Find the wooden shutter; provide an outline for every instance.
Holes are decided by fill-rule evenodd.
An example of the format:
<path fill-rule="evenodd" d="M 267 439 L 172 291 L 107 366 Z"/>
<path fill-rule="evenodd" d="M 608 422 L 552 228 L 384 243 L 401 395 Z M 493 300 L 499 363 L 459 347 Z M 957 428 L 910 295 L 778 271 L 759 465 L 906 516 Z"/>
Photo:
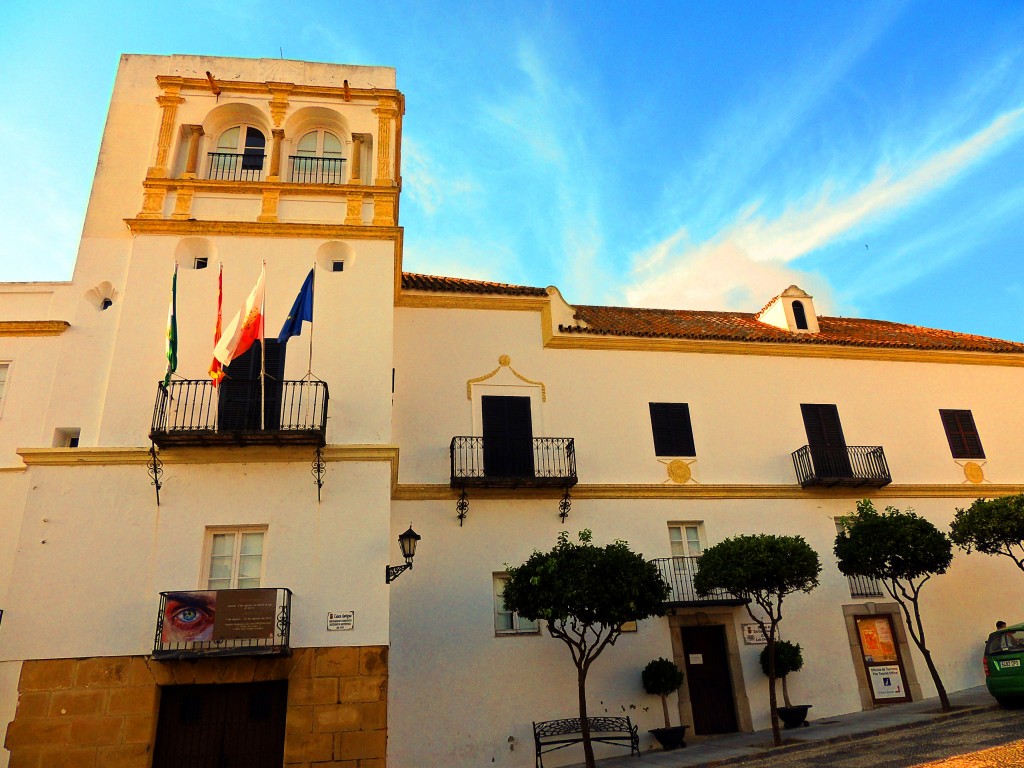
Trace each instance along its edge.
<path fill-rule="evenodd" d="M 264 346 L 266 350 L 266 379 L 264 389 L 264 426 L 267 431 L 280 429 L 282 386 L 286 346 L 275 339 L 266 339 L 263 345 L 258 341 L 225 368 L 225 379 L 221 382 L 218 405 L 219 429 L 223 431 L 252 431 L 260 429 L 260 409 L 261 395 L 260 374 Z"/>
<path fill-rule="evenodd" d="M 816 476 L 820 478 L 830 477 L 841 478 L 852 476 L 852 468 L 836 405 L 832 404 L 801 404 L 801 411 Z"/>
<path fill-rule="evenodd" d="M 971 410 L 940 409 L 939 413 L 951 452 L 953 458 L 960 459 L 976 458 L 984 459 L 985 455 Z"/>
<path fill-rule="evenodd" d="M 688 405 L 684 403 L 649 403 L 655 452 L 656 456 L 696 456 L 695 447 Z"/>
<path fill-rule="evenodd" d="M 530 398 L 525 397 L 482 396 L 481 401 L 483 428 L 483 442 L 484 474 L 492 477 L 525 478 L 534 476 L 532 421 Z"/>

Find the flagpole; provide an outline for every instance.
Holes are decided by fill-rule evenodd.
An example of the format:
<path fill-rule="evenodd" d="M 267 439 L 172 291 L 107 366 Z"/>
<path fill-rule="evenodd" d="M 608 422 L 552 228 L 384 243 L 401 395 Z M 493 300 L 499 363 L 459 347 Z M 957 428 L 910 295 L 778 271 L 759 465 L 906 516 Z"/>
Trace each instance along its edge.
<path fill-rule="evenodd" d="M 261 306 L 261 369 L 260 374 L 261 390 L 260 427 L 261 431 L 265 430 L 265 336 L 265 281 Z M 265 259 L 262 264 L 262 271 L 265 276 Z"/>
<path fill-rule="evenodd" d="M 313 346 L 313 339 L 314 325 L 311 318 L 310 323 L 309 357 L 307 374 L 307 378 L 311 378 L 312 374 L 311 370 L 311 366 Z M 312 272 L 313 275 L 311 283 L 311 302 L 315 296 L 315 268 L 316 264 L 314 260 Z"/>

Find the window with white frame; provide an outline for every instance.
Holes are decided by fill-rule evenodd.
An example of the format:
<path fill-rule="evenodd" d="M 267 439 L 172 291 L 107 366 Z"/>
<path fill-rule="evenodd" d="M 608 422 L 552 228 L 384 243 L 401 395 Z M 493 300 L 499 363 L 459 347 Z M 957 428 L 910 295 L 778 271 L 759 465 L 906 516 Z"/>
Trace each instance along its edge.
<path fill-rule="evenodd" d="M 5 399 L 5 394 L 9 377 L 10 364 L 6 362 L 0 362 L 0 416 L 2 416 Z"/>
<path fill-rule="evenodd" d="M 669 524 L 669 535 L 671 547 L 671 553 L 673 557 L 698 557 L 704 552 L 705 546 L 703 532 L 703 524 L 699 522 Z"/>
<path fill-rule="evenodd" d="M 266 137 L 260 129 L 249 125 L 238 125 L 227 129 L 219 136 L 215 152 L 209 153 L 209 161 L 208 178 L 216 180 L 229 180 L 260 181 L 263 169 L 266 149 Z"/>
<path fill-rule="evenodd" d="M 266 527 L 249 526 L 236 528 L 207 528 L 206 550 L 208 554 L 205 578 L 206 590 L 259 588 L 261 584 L 263 570 Z"/>
<path fill-rule="evenodd" d="M 295 145 L 296 154 L 291 157 L 291 170 L 290 181 L 297 183 L 339 184 L 344 183 L 343 165 L 345 161 L 343 143 L 337 135 L 324 129 L 317 129 L 304 134 Z"/>
<path fill-rule="evenodd" d="M 505 606 L 504 592 L 509 578 L 507 574 L 493 574 L 494 614 L 495 633 L 499 635 L 522 634 L 539 634 L 539 622 L 527 620 Z"/>

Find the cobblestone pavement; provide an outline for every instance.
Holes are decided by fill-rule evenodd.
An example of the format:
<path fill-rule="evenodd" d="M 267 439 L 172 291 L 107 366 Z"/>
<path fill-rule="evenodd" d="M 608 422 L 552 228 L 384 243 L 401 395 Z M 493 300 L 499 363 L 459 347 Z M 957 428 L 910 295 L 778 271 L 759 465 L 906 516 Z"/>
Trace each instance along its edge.
<path fill-rule="evenodd" d="M 925 765 L 929 768 L 1000 768 L 1006 766 L 1024 766 L 1024 710 L 990 709 L 961 718 L 953 718 L 924 726 L 875 735 L 865 735 L 847 742 L 833 743 L 780 754 L 729 762 L 730 766 L 746 768 L 857 768 L 911 768 Z"/>

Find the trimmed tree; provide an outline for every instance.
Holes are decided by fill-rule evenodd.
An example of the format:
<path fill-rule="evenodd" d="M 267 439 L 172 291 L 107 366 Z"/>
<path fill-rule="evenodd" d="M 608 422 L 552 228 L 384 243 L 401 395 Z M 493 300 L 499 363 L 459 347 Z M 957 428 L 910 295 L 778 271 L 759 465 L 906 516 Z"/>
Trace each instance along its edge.
<path fill-rule="evenodd" d="M 673 661 L 663 658 L 650 661 L 642 672 L 641 678 L 643 687 L 646 693 L 661 696 L 666 729 L 671 727 L 667 700 L 669 696 L 680 688 L 684 680 L 684 674 Z"/>
<path fill-rule="evenodd" d="M 836 536 L 834 549 L 840 571 L 847 576 L 862 576 L 878 580 L 901 609 L 909 634 L 922 654 L 937 690 L 942 710 L 950 710 L 949 699 L 927 645 L 921 613 L 920 600 L 921 589 L 934 575 L 944 573 L 952 561 L 952 548 L 949 538 L 930 522 L 909 509 L 905 511 L 889 506 L 880 514 L 869 499 L 857 503 L 857 514 L 846 519 L 844 530 Z"/>
<path fill-rule="evenodd" d="M 509 578 L 504 593 L 505 607 L 530 620 L 545 620 L 550 636 L 564 642 L 570 650 L 577 672 L 579 711 L 585 758 L 588 768 L 594 768 L 594 756 L 587 713 L 586 692 L 587 673 L 598 656 L 618 639 L 625 623 L 662 615 L 670 590 L 654 563 L 631 551 L 627 543 L 619 540 L 604 547 L 593 546 L 591 531 L 585 530 L 579 533 L 579 545 L 568 540 L 568 532 L 562 532 L 555 547 L 549 552 L 536 552 L 521 566 L 508 568 Z"/>
<path fill-rule="evenodd" d="M 799 644 L 783 640 L 777 640 L 774 647 L 775 659 L 775 675 L 782 683 L 784 705 L 788 708 L 793 706 L 788 693 L 787 678 L 789 674 L 800 670 L 803 665 L 802 650 Z M 760 655 L 759 660 L 763 673 L 768 677 L 771 664 L 767 646 Z"/>
<path fill-rule="evenodd" d="M 770 712 L 774 744 L 782 744 L 777 708 L 775 653 L 777 629 L 782 617 L 782 605 L 785 597 L 796 592 L 810 592 L 817 584 L 821 567 L 818 555 L 802 537 L 759 534 L 731 537 L 711 547 L 702 554 L 693 585 L 699 595 L 706 596 L 721 588 L 747 601 L 746 608 L 753 621 L 758 624 L 767 641 Z M 762 613 L 755 613 L 752 605 L 759 607 Z"/>
<path fill-rule="evenodd" d="M 1002 555 L 1010 558 L 1024 572 L 1024 494 L 988 499 L 977 499 L 968 509 L 958 509 L 951 525 L 951 540 L 969 554 L 973 550 L 992 555 Z"/>

